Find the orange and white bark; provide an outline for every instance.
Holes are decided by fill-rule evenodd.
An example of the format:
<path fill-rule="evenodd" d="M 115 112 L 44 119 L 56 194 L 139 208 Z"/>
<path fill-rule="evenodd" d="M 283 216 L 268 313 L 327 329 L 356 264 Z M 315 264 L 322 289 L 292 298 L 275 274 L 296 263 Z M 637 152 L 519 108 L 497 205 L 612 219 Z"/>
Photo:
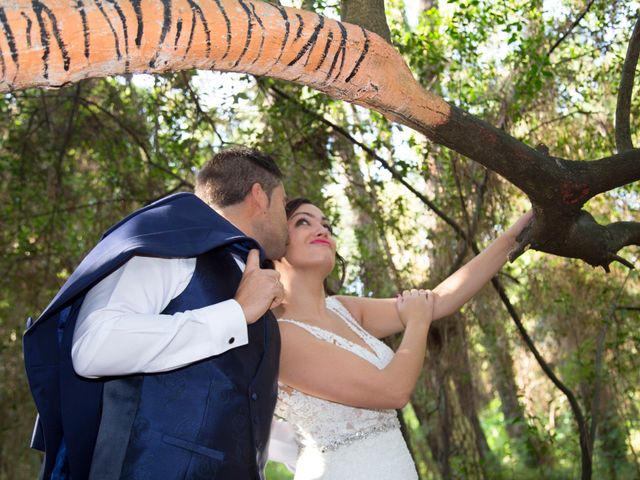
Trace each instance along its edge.
<path fill-rule="evenodd" d="M 640 178 L 640 150 L 632 150 L 592 162 L 579 162 L 552 157 L 537 151 L 481 120 L 450 105 L 438 96 L 424 90 L 415 80 L 399 53 L 382 38 L 357 26 L 325 18 L 309 12 L 248 0 L 6 0 L 0 3 L 0 92 L 36 87 L 58 87 L 91 77 L 102 77 L 125 73 L 154 73 L 196 68 L 243 72 L 268 76 L 307 85 L 334 97 L 377 110 L 390 119 L 410 126 L 435 142 L 448 147 L 497 172 L 525 192 L 536 209 L 536 225 L 527 240 L 534 248 L 564 256 L 581 258 L 593 265 L 608 265 L 622 246 L 640 243 L 640 224 L 619 222 L 606 227 L 599 225 L 581 208 L 588 199 L 600 193 Z"/>
<path fill-rule="evenodd" d="M 415 117 L 434 125 L 445 122 L 449 111 L 449 104 L 419 87 L 399 54 L 382 38 L 357 26 L 325 18 L 310 12 L 244 0 L 12 0 L 0 8 L 0 91 L 37 87 L 60 86 L 90 77 L 100 77 L 125 73 L 153 73 L 195 68 L 242 72 L 269 76 L 310 86 L 338 98 L 376 109 L 394 120 L 410 125 Z"/>

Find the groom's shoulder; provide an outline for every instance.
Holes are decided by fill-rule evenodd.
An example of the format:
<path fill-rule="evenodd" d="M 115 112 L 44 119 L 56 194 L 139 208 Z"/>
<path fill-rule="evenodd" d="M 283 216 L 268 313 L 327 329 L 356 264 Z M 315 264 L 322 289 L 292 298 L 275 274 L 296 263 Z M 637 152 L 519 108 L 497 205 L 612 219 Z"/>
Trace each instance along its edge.
<path fill-rule="evenodd" d="M 217 219 L 218 214 L 193 193 L 181 192 L 164 197 L 146 205 L 131 213 L 108 229 L 102 236 L 103 240 L 116 232 L 127 234 L 158 231 L 164 228 L 172 229 L 205 224 L 213 226 Z"/>

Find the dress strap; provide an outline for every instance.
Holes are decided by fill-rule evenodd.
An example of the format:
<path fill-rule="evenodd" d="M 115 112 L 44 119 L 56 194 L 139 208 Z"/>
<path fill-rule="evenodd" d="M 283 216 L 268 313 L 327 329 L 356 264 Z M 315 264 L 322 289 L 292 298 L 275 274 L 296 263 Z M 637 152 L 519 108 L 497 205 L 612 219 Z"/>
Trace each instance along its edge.
<path fill-rule="evenodd" d="M 328 308 L 336 313 L 344 320 L 349 324 L 359 327 L 361 327 L 357 320 L 353 317 L 349 311 L 338 299 L 332 296 L 326 298 L 326 305 Z"/>
<path fill-rule="evenodd" d="M 278 322 L 288 323 L 296 325 L 301 328 L 305 330 L 315 337 L 327 341 L 331 341 L 332 332 L 327 331 L 318 327 L 302 322 L 291 319 L 278 319 Z"/>
<path fill-rule="evenodd" d="M 361 346 L 350 341 L 339 335 L 327 330 L 302 322 L 291 319 L 286 319 L 278 319 L 278 322 L 281 322 L 293 324 L 305 330 L 316 338 L 333 344 L 358 356 L 379 368 L 380 360 L 378 356 L 373 352 Z"/>
<path fill-rule="evenodd" d="M 346 307 L 335 297 L 326 297 L 326 306 L 340 317 L 354 333 L 358 335 L 379 358 L 379 350 L 376 346 L 380 342 L 363 328 L 358 321 L 354 318 Z"/>

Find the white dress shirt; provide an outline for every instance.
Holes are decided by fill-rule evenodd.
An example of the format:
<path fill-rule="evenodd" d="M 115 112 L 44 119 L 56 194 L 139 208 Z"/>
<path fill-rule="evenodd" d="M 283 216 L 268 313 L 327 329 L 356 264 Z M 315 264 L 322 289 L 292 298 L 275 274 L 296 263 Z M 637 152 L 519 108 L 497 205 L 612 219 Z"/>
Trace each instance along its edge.
<path fill-rule="evenodd" d="M 169 371 L 249 343 L 246 320 L 240 305 L 232 299 L 201 308 L 170 315 L 160 314 L 170 302 L 184 291 L 193 276 L 196 264 L 196 258 L 172 259 L 134 256 L 129 261 L 97 284 L 87 293 L 79 313 L 74 332 L 72 348 L 72 360 L 75 371 L 81 376 L 88 377 L 112 376 Z M 244 271 L 244 263 L 235 256 L 239 268 Z"/>

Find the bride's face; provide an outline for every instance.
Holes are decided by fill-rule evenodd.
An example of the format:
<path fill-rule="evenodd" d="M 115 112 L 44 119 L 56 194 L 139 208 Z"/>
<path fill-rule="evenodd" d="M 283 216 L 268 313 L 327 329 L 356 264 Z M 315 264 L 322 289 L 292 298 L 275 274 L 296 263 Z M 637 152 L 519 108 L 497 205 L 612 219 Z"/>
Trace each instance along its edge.
<path fill-rule="evenodd" d="M 336 249 L 336 242 L 332 235 L 331 225 L 320 209 L 312 204 L 303 204 L 294 211 L 288 219 L 289 241 L 284 259 L 294 268 L 319 267 L 326 271 L 326 276 L 332 271 L 335 263 Z"/>

